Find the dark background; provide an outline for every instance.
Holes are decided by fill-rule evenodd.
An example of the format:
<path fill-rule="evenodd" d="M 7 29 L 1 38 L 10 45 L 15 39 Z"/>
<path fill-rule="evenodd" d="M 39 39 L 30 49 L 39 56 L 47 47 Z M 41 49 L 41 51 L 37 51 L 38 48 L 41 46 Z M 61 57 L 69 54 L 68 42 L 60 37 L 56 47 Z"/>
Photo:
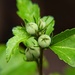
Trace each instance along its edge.
<path fill-rule="evenodd" d="M 56 34 L 60 32 L 65 30 L 66 29 L 72 28 L 75 27 L 75 0 L 33 0 L 33 2 L 38 3 L 41 9 L 41 17 L 45 15 L 50 15 L 54 16 L 56 24 L 55 25 L 54 35 L 55 34 Z M 0 0 L 0 43 L 6 43 L 9 38 L 13 36 L 12 33 L 12 31 L 11 31 L 13 27 L 21 24 L 22 22 L 22 21 L 18 16 L 16 13 L 17 9 L 16 4 L 16 0 Z M 46 57 L 48 58 L 50 65 L 49 69 L 46 70 L 47 73 L 52 72 L 57 72 L 55 71 L 62 72 L 63 72 L 64 68 L 66 65 L 63 61 L 59 61 L 58 56 L 57 58 L 57 54 L 56 56 L 52 51 L 48 50 L 49 51 L 45 51 Z"/>

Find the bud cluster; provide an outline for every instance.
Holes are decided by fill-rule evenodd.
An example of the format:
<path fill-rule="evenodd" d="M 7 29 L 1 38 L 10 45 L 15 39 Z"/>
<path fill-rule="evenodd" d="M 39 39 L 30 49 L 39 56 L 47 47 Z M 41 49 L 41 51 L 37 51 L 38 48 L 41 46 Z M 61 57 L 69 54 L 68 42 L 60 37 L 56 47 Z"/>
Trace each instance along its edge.
<path fill-rule="evenodd" d="M 37 41 L 32 37 L 28 39 L 26 43 L 27 48 L 26 48 L 25 52 L 26 56 L 27 59 L 25 60 L 30 61 L 32 61 L 38 59 L 40 55 L 40 48 Z"/>
<path fill-rule="evenodd" d="M 46 29 L 46 24 L 41 18 L 38 23 L 38 24 L 32 22 L 27 24 L 26 25 L 26 30 L 30 35 L 43 34 L 45 33 L 41 33 L 45 31 L 43 30 Z"/>
<path fill-rule="evenodd" d="M 26 25 L 26 29 L 27 33 L 31 35 L 31 36 L 26 42 L 26 47 L 27 47 L 25 51 L 26 59 L 28 61 L 33 61 L 39 58 L 40 56 L 40 50 L 41 48 L 45 48 L 49 47 L 50 43 L 51 43 L 51 39 L 50 36 L 46 35 L 44 32 L 46 28 L 46 24 L 41 18 L 38 23 L 38 24 L 32 22 L 27 24 Z M 36 36 L 37 35 L 39 36 Z"/>

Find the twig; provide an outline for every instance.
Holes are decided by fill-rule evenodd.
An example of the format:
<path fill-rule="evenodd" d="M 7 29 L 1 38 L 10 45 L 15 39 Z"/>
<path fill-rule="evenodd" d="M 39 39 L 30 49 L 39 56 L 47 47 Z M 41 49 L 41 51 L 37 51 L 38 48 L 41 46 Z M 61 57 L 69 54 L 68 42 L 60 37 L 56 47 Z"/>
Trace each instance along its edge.
<path fill-rule="evenodd" d="M 39 74 L 39 75 L 43 75 L 43 49 L 41 49 L 40 52 L 40 56 L 39 60 L 36 61 L 37 63 Z"/>
<path fill-rule="evenodd" d="M 39 75 L 43 75 L 43 49 L 41 49 L 40 52 L 40 57 L 39 68 Z"/>

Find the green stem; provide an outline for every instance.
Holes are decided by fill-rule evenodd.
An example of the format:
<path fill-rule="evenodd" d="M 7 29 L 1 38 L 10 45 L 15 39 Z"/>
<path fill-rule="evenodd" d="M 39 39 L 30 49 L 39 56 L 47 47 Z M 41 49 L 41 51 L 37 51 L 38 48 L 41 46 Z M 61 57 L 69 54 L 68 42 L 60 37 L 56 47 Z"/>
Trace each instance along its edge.
<path fill-rule="evenodd" d="M 43 50 L 41 48 L 40 52 L 40 56 L 39 67 L 39 75 L 43 75 Z"/>
<path fill-rule="evenodd" d="M 40 52 L 40 56 L 39 60 L 36 61 L 37 63 L 39 74 L 39 75 L 43 75 L 43 50 L 41 48 Z"/>

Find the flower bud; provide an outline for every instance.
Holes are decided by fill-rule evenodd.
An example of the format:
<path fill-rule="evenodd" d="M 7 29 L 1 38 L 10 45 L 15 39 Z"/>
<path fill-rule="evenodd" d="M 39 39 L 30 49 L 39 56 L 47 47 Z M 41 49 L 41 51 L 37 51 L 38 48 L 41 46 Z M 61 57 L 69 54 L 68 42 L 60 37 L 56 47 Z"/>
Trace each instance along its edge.
<path fill-rule="evenodd" d="M 34 60 L 39 58 L 40 54 L 40 47 L 35 47 L 31 48 L 27 48 L 25 51 L 25 53 L 27 61 L 34 61 Z"/>
<path fill-rule="evenodd" d="M 37 59 L 38 59 L 40 55 L 40 47 L 35 47 L 30 50 L 30 51 L 36 60 Z"/>
<path fill-rule="evenodd" d="M 38 25 L 35 23 L 31 23 L 33 22 L 29 23 L 26 25 L 26 30 L 28 33 L 33 35 L 34 33 L 35 35 L 38 30 Z"/>
<path fill-rule="evenodd" d="M 40 46 L 40 47 L 44 48 L 49 46 L 51 42 L 51 39 L 48 35 L 44 34 L 45 35 L 41 35 L 38 39 L 38 43 Z"/>
<path fill-rule="evenodd" d="M 40 18 L 39 25 L 39 29 L 41 30 L 45 28 L 46 27 L 46 23 L 41 19 Z"/>
<path fill-rule="evenodd" d="M 29 61 L 33 61 L 33 59 L 34 59 L 32 54 L 30 52 L 28 48 L 25 50 L 26 60 Z"/>
<path fill-rule="evenodd" d="M 30 48 L 36 46 L 38 46 L 38 42 L 33 38 L 35 37 L 31 37 L 27 40 L 26 45 L 26 46 Z"/>

